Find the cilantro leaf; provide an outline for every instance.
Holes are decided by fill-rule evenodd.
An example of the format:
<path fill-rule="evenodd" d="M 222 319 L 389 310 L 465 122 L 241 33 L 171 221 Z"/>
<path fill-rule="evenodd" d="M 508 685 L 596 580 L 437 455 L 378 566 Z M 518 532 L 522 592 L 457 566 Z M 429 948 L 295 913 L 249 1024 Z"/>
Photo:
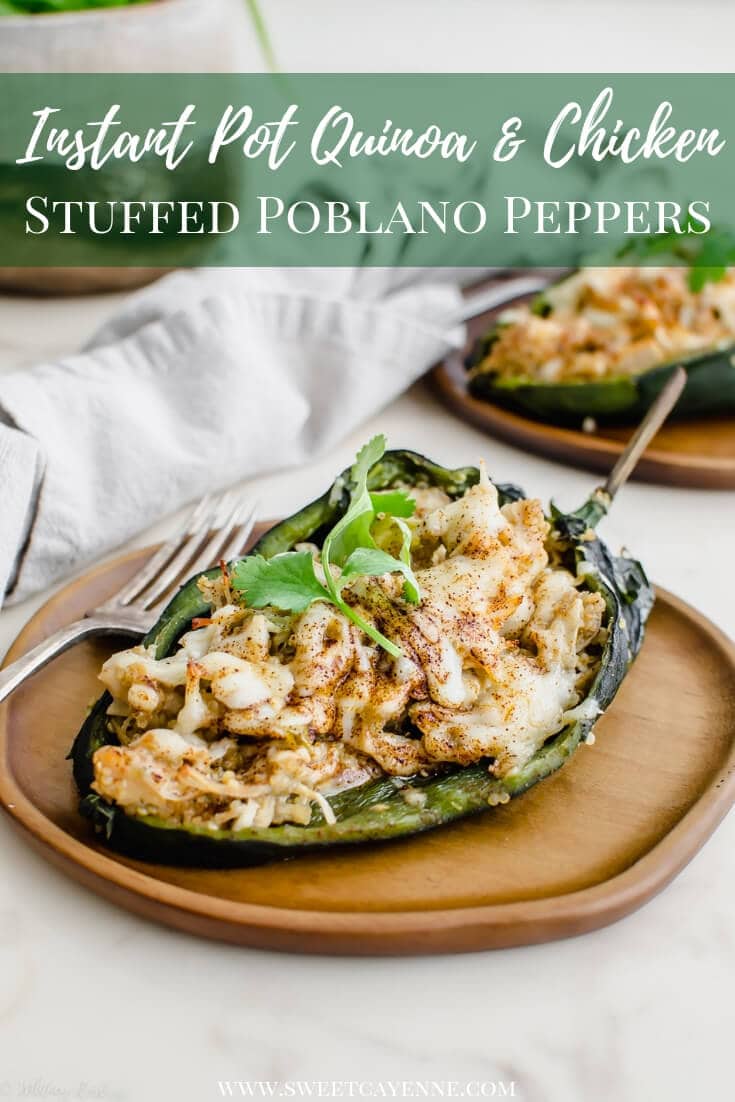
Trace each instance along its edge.
<path fill-rule="evenodd" d="M 403 518 L 413 515 L 416 503 L 405 491 L 397 490 L 370 493 L 367 486 L 370 470 L 384 455 L 386 443 L 383 434 L 374 437 L 359 452 L 350 473 L 351 491 L 350 503 L 344 515 L 327 535 L 323 543 L 321 558 L 324 582 L 317 577 L 312 556 L 308 551 L 283 553 L 268 560 L 257 555 L 244 559 L 233 567 L 231 583 L 245 605 L 255 608 L 271 606 L 287 611 L 302 612 L 314 601 L 323 600 L 333 604 L 365 633 L 394 657 L 401 656 L 402 650 L 342 598 L 342 588 L 357 576 L 378 576 L 388 573 L 401 573 L 404 578 L 404 598 L 416 604 L 420 599 L 418 583 L 410 562 L 411 530 Z M 370 530 L 379 512 L 399 527 L 401 534 L 400 557 L 396 558 L 376 545 Z"/>
<path fill-rule="evenodd" d="M 403 546 L 401 559 L 397 559 L 388 553 L 380 549 L 358 548 L 352 553 L 344 565 L 339 581 L 340 589 L 347 580 L 356 576 L 376 576 L 398 572 L 402 574 L 406 580 L 406 584 L 404 588 L 404 596 L 413 603 L 418 603 L 418 584 L 410 564 L 410 560 L 403 558 Z M 409 548 L 411 535 L 407 526 L 403 525 L 408 533 Z"/>
<path fill-rule="evenodd" d="M 696 293 L 700 292 L 708 282 L 720 282 L 726 277 L 727 269 L 724 265 L 706 266 L 698 266 L 691 267 L 689 274 L 688 281 L 690 290 Z"/>
<path fill-rule="evenodd" d="M 387 552 L 377 548 L 360 547 L 353 551 L 343 566 L 341 575 L 339 579 L 340 585 L 347 580 L 361 575 L 366 576 L 378 576 L 394 572 L 402 564 Z"/>
<path fill-rule="evenodd" d="M 316 600 L 330 600 L 329 592 L 316 576 L 312 554 L 307 551 L 297 552 L 286 552 L 268 559 L 258 555 L 248 557 L 238 563 L 232 570 L 231 585 L 242 597 L 245 604 L 253 608 L 275 607 L 285 611 L 302 612 Z"/>
<path fill-rule="evenodd" d="M 353 550 L 360 546 L 375 547 L 369 531 L 375 515 L 370 493 L 367 488 L 367 477 L 372 466 L 381 459 L 385 451 L 386 439 L 381 433 L 374 437 L 360 449 L 351 470 L 352 493 L 350 504 L 346 512 L 325 539 L 322 557 L 323 561 L 342 566 Z"/>
<path fill-rule="evenodd" d="M 351 470 L 351 478 L 354 485 L 358 486 L 366 483 L 370 470 L 384 455 L 387 441 L 384 434 L 377 434 L 359 450 Z"/>
<path fill-rule="evenodd" d="M 735 234 L 725 227 L 712 227 L 705 235 L 694 231 L 691 224 L 687 224 L 682 234 L 670 231 L 661 235 L 644 237 L 628 241 L 617 253 L 618 258 L 631 257 L 633 263 L 645 263 L 649 260 L 659 263 L 682 263 L 689 267 L 688 282 L 691 291 L 698 294 L 708 282 L 719 282 L 726 277 L 728 266 L 735 264 Z"/>
<path fill-rule="evenodd" d="M 414 604 L 418 604 L 420 600 L 420 593 L 418 581 L 411 566 L 411 552 L 412 532 L 408 525 L 397 515 L 392 519 L 402 532 L 402 545 L 399 553 L 403 568 L 402 572 L 405 578 L 404 593 L 404 598 Z"/>
<path fill-rule="evenodd" d="M 416 501 L 403 490 L 391 490 L 374 492 L 370 494 L 373 509 L 376 514 L 382 513 L 396 517 L 410 517 L 414 515 L 416 508 Z"/>

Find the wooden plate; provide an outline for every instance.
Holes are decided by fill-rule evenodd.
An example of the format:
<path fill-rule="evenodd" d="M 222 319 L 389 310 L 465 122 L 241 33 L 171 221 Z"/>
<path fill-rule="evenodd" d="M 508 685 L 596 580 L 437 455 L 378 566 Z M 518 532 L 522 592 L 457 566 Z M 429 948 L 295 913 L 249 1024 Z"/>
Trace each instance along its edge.
<path fill-rule="evenodd" d="M 241 870 L 176 869 L 119 858 L 99 844 L 78 814 L 67 751 L 88 704 L 97 696 L 96 671 L 115 646 L 108 640 L 79 645 L 20 689 L 0 710 L 0 799 L 16 824 L 43 855 L 92 890 L 135 913 L 196 934 L 254 946 L 313 952 L 376 954 L 464 951 L 540 942 L 585 932 L 621 918 L 660 891 L 697 851 L 735 800 L 735 648 L 712 624 L 676 598 L 660 592 L 643 651 L 608 714 L 598 724 L 596 745 L 582 748 L 563 770 L 506 806 L 410 840 Z M 60 592 L 31 620 L 10 652 L 11 659 L 110 594 L 138 568 L 147 553 L 139 551 L 99 568 Z"/>
<path fill-rule="evenodd" d="M 463 350 L 453 352 L 429 374 L 429 383 L 443 403 L 464 419 L 493 436 L 538 454 L 596 471 L 608 473 L 621 453 L 631 434 L 632 429 L 600 427 L 594 434 L 550 425 L 507 410 L 469 395 L 464 360 L 475 340 L 489 329 L 497 315 L 508 307 L 507 303 L 502 308 L 488 311 L 468 322 L 468 344 Z M 638 464 L 632 477 L 643 481 L 698 488 L 735 489 L 735 417 L 721 417 L 669 423 L 662 428 Z M 528 301 L 528 296 L 514 301 Z"/>

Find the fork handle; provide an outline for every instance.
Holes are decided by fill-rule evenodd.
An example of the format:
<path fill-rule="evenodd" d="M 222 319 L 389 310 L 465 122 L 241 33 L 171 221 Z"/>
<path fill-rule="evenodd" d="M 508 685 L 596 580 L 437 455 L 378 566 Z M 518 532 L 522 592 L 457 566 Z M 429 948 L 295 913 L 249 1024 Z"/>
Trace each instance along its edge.
<path fill-rule="evenodd" d="M 121 634 L 142 635 L 141 630 L 123 622 L 107 619 L 90 617 L 75 622 L 54 633 L 18 659 L 0 670 L 0 701 L 6 699 L 17 687 L 59 655 L 72 647 L 80 641 L 93 635 L 110 634 Z"/>

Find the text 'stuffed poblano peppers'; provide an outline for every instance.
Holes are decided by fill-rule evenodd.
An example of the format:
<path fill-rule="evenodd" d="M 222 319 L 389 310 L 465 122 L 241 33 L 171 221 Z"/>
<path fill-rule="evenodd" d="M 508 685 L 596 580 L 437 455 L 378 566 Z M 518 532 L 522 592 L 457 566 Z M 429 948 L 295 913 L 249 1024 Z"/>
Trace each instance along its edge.
<path fill-rule="evenodd" d="M 515 797 L 565 764 L 611 702 L 640 646 L 654 595 L 643 570 L 633 559 L 614 557 L 594 532 L 609 503 L 599 491 L 577 512 L 565 516 L 552 506 L 550 517 L 513 485 L 493 486 L 478 468 L 446 469 L 411 451 L 385 451 L 382 438 L 375 438 L 324 495 L 264 534 L 249 557 L 182 587 L 137 651 L 124 652 L 105 682 L 125 687 L 101 698 L 87 718 L 70 752 L 82 810 L 112 847 L 155 862 L 226 866 L 248 865 L 331 846 L 397 839 L 437 827 Z M 170 793 L 186 776 L 204 784 L 196 756 L 223 732 L 195 726 L 215 721 L 226 726 L 223 754 L 257 754 L 264 770 L 270 761 L 257 737 L 231 738 L 247 732 L 250 667 L 229 650 L 226 673 L 208 668 L 211 682 L 192 682 L 212 657 L 198 641 L 214 630 L 213 594 L 217 585 L 241 586 L 240 600 L 248 609 L 233 612 L 239 646 L 250 646 L 266 625 L 266 647 L 281 646 L 282 664 L 271 662 L 270 699 L 254 706 L 281 717 L 276 749 L 286 764 L 318 750 L 322 761 L 358 736 L 361 708 L 382 706 L 386 730 L 364 729 L 355 759 L 367 765 L 369 774 L 305 797 L 317 776 L 279 796 L 291 773 L 271 773 L 274 795 L 262 795 L 249 757 L 228 771 L 214 763 L 217 781 L 206 796 L 213 820 L 186 814 Z M 499 723 L 492 694 L 517 690 L 492 686 L 481 664 L 499 671 L 498 661 L 518 662 L 521 650 L 533 694 L 531 714 L 544 704 L 554 716 L 552 735 L 535 732 L 529 753 L 519 747 L 531 728 L 518 728 L 516 742 L 488 744 L 490 725 Z M 137 691 L 136 707 L 168 707 L 148 701 L 155 688 L 163 702 L 180 693 L 167 729 L 131 738 L 129 701 Z M 459 629 L 467 645 L 462 672 L 455 668 L 443 634 L 432 630 L 433 609 L 443 609 L 447 625 L 456 611 L 465 609 Z M 191 744 L 191 756 L 175 757 L 175 771 L 157 788 L 159 773 L 141 780 L 146 740 L 155 748 L 157 768 Z M 497 581 L 494 601 L 471 605 L 473 579 L 487 585 L 500 560 L 509 562 L 507 576 Z M 537 620 L 531 619 L 520 580 L 534 554 L 541 565 L 534 578 Z M 153 679 L 131 689 L 124 677 L 135 661 L 148 665 Z M 189 656 L 186 688 L 173 688 L 181 638 Z M 390 713 L 390 693 L 407 692 L 404 711 Z M 357 685 L 368 669 L 374 687 L 359 703 Z M 495 614 L 503 601 L 511 601 L 491 632 L 482 616 Z M 349 696 L 337 718 L 323 720 L 324 709 Z M 310 727 L 300 734 L 291 727 L 309 706 Z M 349 662 L 334 673 L 341 645 L 348 647 Z M 285 671 L 289 679 L 281 705 L 274 703 Z M 319 697 L 319 677 L 332 677 L 326 695 Z M 314 625 L 320 625 L 318 653 L 311 653 Z M 298 672 L 309 657 L 314 682 Z M 206 714 L 186 726 L 194 707 Z M 279 585 L 281 612 L 270 605 Z M 513 712 L 513 699 L 506 696 L 504 705 L 506 716 Z M 564 697 L 575 677 L 576 696 Z"/>
<path fill-rule="evenodd" d="M 580 428 L 587 418 L 599 424 L 635 424 L 643 417 L 680 364 L 687 370 L 687 384 L 673 414 L 677 418 L 735 414 L 735 274 L 724 269 L 718 278 L 693 287 L 687 268 L 643 268 L 585 268 L 544 290 L 531 304 L 507 308 L 491 331 L 477 343 L 468 361 L 469 389 L 474 396 L 541 421 Z"/>

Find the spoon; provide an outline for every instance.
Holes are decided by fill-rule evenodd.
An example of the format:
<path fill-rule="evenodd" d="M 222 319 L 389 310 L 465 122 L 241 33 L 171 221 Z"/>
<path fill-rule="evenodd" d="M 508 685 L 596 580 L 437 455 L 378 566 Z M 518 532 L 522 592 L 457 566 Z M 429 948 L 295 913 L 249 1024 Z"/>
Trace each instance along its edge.
<path fill-rule="evenodd" d="M 612 501 L 616 494 L 629 478 L 643 453 L 676 404 L 687 382 L 687 374 L 683 366 L 679 366 L 673 373 L 651 406 L 619 457 L 600 491 Z"/>

